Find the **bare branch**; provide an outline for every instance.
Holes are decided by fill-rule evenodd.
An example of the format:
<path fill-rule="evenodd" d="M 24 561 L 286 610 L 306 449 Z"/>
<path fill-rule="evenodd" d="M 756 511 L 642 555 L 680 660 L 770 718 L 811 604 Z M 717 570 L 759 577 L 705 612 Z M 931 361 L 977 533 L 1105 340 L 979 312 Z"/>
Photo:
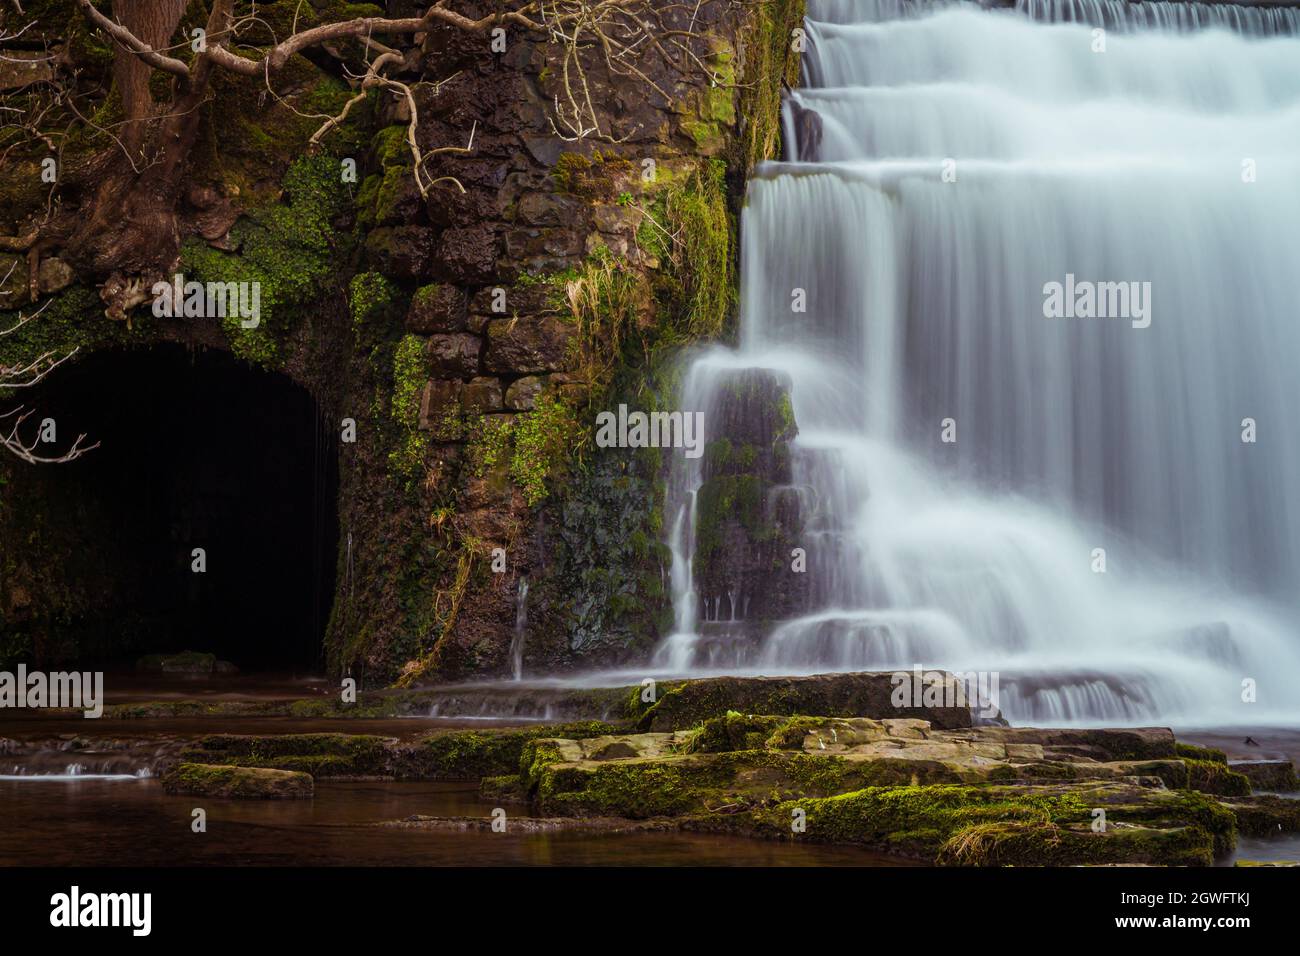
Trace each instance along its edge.
<path fill-rule="evenodd" d="M 88 446 L 82 445 L 87 437 L 83 432 L 67 451 L 58 456 L 44 456 L 36 453 L 37 446 L 41 443 L 40 432 L 29 442 L 21 437 L 21 426 L 34 412 L 20 406 L 0 414 L 0 421 L 12 419 L 11 423 L 0 431 L 0 446 L 29 464 L 51 464 L 68 462 L 98 447 L 98 443 Z M 40 382 L 53 370 L 73 357 L 79 349 L 75 347 L 62 356 L 53 351 L 46 351 L 32 359 L 7 366 L 0 363 L 0 393 L 34 386 Z M 31 314 L 20 314 L 16 323 L 0 331 L 0 338 L 13 334 L 40 315 L 48 305 L 48 301 Z M 0 283 L 7 282 L 16 267 L 12 265 Z"/>
<path fill-rule="evenodd" d="M 21 437 L 20 429 L 24 421 L 34 412 L 20 407 L 0 414 L 0 420 L 12 418 L 14 422 L 7 432 L 0 431 L 0 445 L 22 460 L 30 464 L 57 464 L 69 462 L 80 457 L 100 446 L 98 442 L 88 446 L 82 444 L 88 436 L 83 433 L 78 435 L 69 449 L 61 455 L 51 456 L 37 455 L 35 450 L 40 442 L 39 436 L 28 442 Z"/>

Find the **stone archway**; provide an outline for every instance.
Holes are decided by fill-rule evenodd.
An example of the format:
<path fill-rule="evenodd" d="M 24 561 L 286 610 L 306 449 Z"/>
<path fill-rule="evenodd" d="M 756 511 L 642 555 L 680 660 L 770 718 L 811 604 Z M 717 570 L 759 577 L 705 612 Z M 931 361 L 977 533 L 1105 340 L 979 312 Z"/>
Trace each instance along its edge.
<path fill-rule="evenodd" d="M 29 659 L 128 666 L 138 655 L 190 650 L 211 652 L 247 671 L 322 671 L 323 639 L 333 597 L 338 545 L 336 432 L 324 426 L 312 396 L 288 377 L 249 366 L 225 352 L 166 344 L 142 349 L 100 351 L 56 371 L 31 398 L 64 438 L 84 431 L 101 447 L 67 465 L 11 468 L 0 517 L 0 539 L 9 553 L 0 587 L 0 644 Z"/>

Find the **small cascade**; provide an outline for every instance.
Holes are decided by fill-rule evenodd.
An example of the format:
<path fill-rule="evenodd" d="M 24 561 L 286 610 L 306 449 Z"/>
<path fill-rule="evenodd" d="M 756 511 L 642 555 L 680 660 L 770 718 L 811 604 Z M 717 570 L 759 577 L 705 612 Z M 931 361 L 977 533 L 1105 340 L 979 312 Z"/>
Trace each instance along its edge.
<path fill-rule="evenodd" d="M 77 736 L 69 738 L 0 739 L 0 780 L 36 781 L 117 780 L 147 779 L 158 776 L 176 761 L 184 743 L 173 738 L 133 739 Z"/>
<path fill-rule="evenodd" d="M 520 682 L 523 678 L 523 656 L 527 632 L 527 609 L 528 581 L 526 576 L 521 576 L 518 583 L 516 598 L 516 612 L 513 636 L 510 651 L 513 679 Z"/>

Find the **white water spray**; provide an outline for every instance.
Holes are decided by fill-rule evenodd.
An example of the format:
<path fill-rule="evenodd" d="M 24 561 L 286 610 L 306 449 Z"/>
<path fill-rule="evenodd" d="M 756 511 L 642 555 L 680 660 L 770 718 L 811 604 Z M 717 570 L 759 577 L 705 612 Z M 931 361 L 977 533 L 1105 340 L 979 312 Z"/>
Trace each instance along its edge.
<path fill-rule="evenodd" d="M 527 633 L 527 608 L 528 582 L 526 577 L 521 576 L 517 585 L 516 606 L 516 615 L 510 653 L 513 681 L 521 681 L 523 677 L 523 655 Z"/>

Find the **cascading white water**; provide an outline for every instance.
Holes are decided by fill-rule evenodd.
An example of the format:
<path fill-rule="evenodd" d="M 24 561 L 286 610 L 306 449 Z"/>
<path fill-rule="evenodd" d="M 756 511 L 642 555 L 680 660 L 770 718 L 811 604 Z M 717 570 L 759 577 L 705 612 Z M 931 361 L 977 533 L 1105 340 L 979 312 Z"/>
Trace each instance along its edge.
<path fill-rule="evenodd" d="M 521 576 L 517 585 L 516 602 L 516 615 L 510 651 L 513 680 L 520 682 L 523 678 L 523 656 L 527 634 L 527 607 L 528 581 L 526 576 Z"/>
<path fill-rule="evenodd" d="M 1300 436 L 1292 417 L 1300 407 L 1295 260 L 1300 231 L 1300 42 L 1296 10 L 1108 0 L 1022 0 L 1017 11 L 941 2 L 812 0 L 802 89 L 790 94 L 785 122 L 788 162 L 764 165 L 751 182 L 743 222 L 740 349 L 703 355 L 687 374 L 684 406 L 707 409 L 719 369 L 772 368 L 788 374 L 799 435 L 791 452 L 795 481 L 818 506 L 805 538 L 819 583 L 803 616 L 773 624 L 738 664 L 769 673 L 922 666 L 1002 672 L 1001 709 L 1014 720 L 1256 723 L 1300 718 Z M 678 671 L 717 662 L 701 629 L 689 561 L 700 464 L 680 461 L 671 503 L 677 629 L 655 659 Z M 1045 283 L 1079 281 L 1150 283 L 1150 327 L 1128 318 L 1045 318 Z M 793 290 L 806 290 L 807 312 L 792 312 Z M 1257 682 L 1257 702 L 1242 702 L 1245 679 Z M 1244 419 L 1255 420 L 1258 440 L 1243 442 Z M 1090 23 L 1107 27 L 1103 53 Z"/>

